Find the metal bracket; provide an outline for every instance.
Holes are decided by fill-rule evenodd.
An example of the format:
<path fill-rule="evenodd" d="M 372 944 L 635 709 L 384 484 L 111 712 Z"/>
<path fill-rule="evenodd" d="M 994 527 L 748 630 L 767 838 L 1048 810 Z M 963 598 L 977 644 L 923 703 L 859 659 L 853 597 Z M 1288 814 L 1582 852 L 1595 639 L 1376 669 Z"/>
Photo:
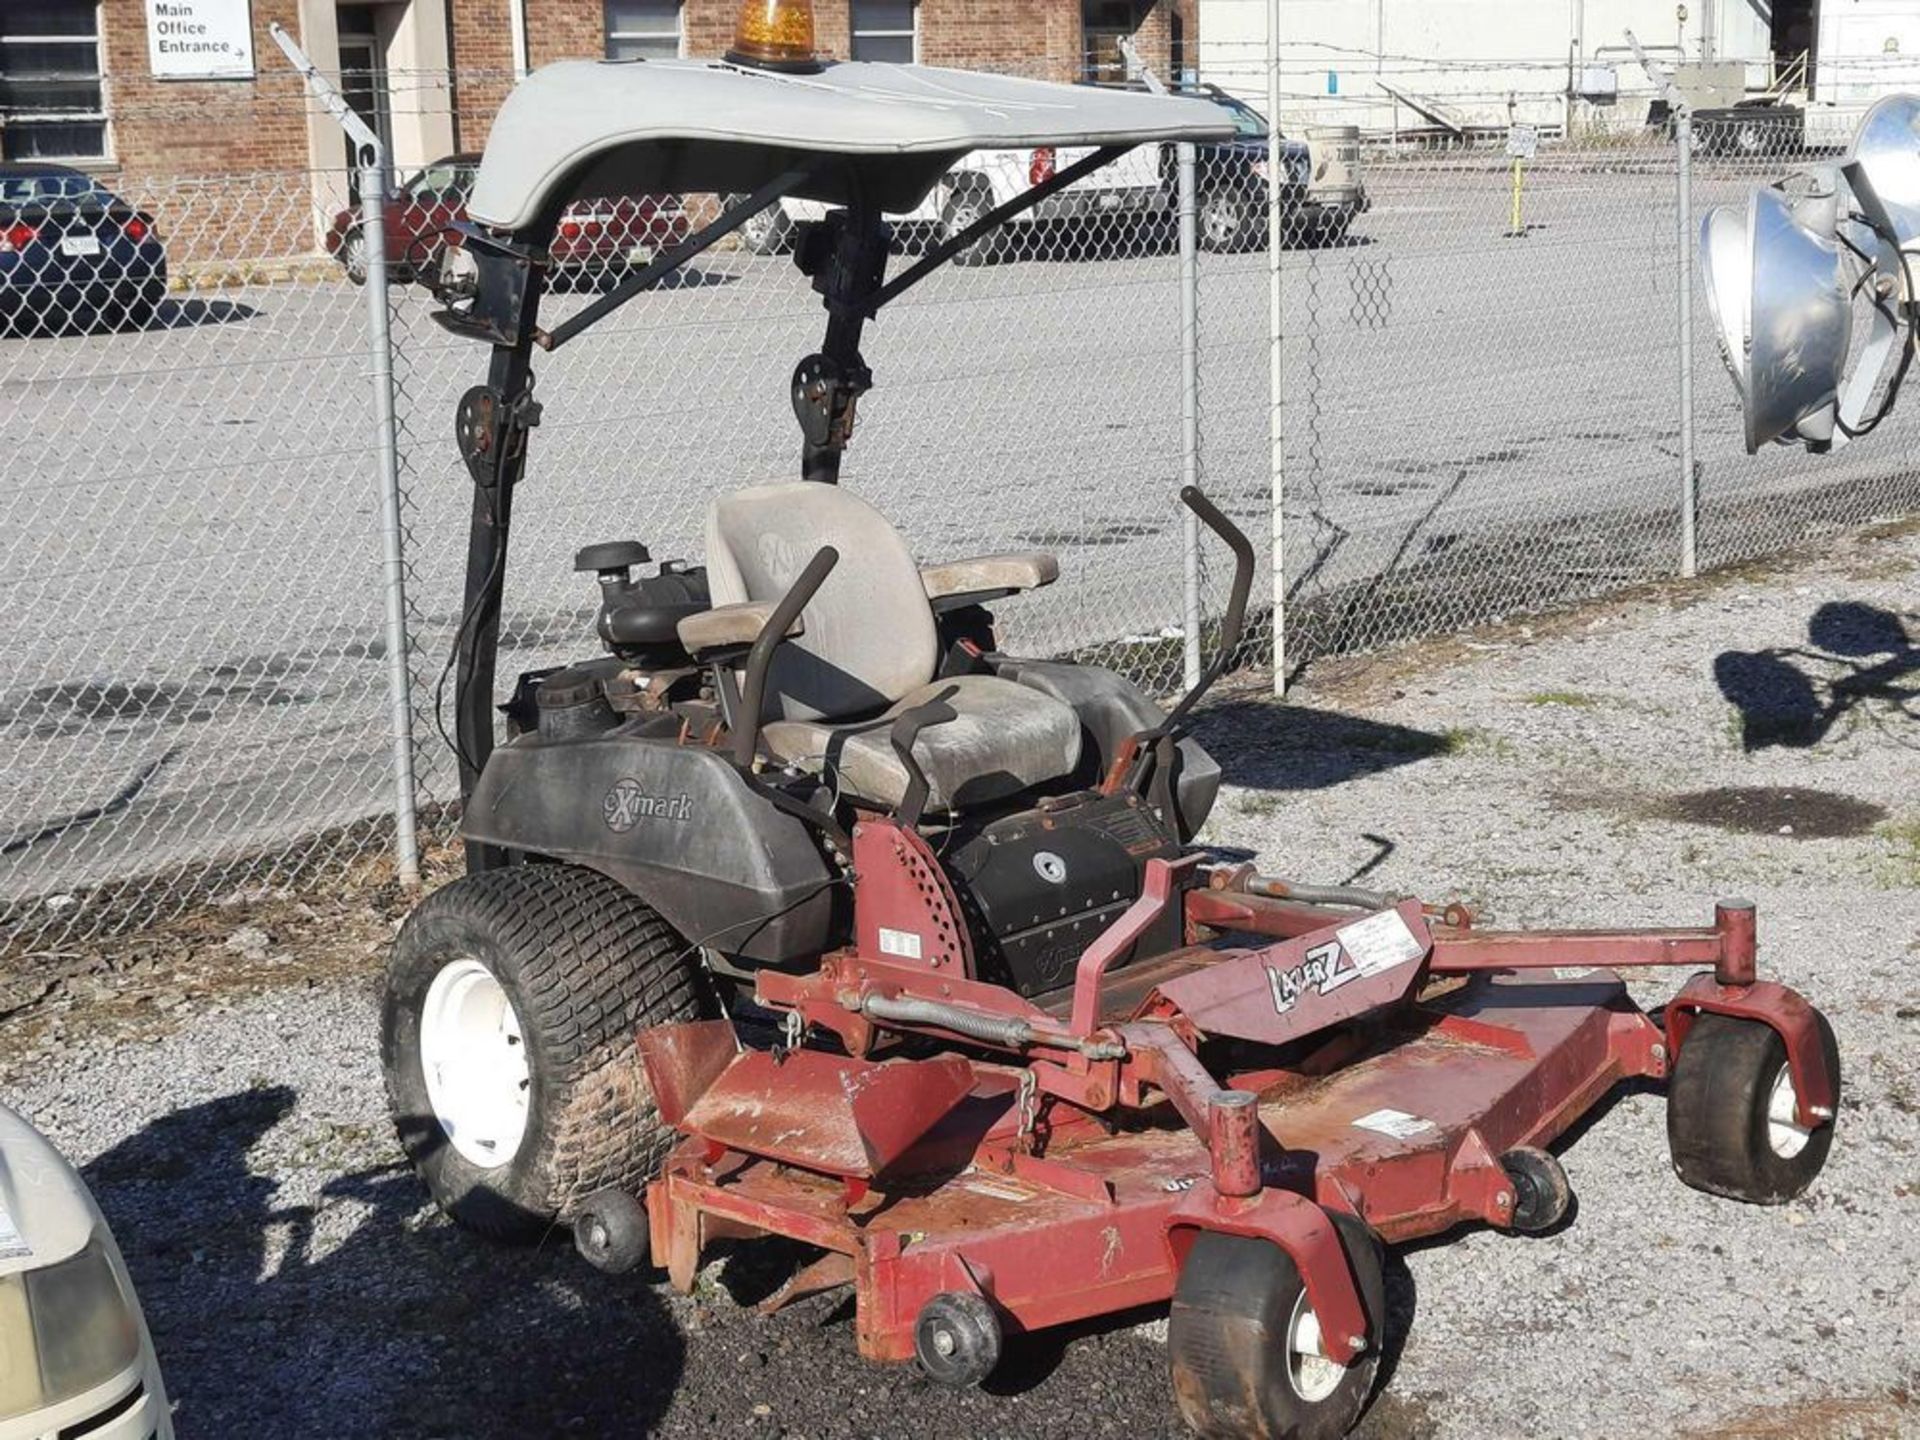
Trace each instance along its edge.
<path fill-rule="evenodd" d="M 843 366 L 824 354 L 815 353 L 800 361 L 794 372 L 791 385 L 792 405 L 807 443 L 821 449 L 844 449 L 852 437 L 859 399 L 873 387 L 872 371 L 858 357 L 852 366 Z"/>

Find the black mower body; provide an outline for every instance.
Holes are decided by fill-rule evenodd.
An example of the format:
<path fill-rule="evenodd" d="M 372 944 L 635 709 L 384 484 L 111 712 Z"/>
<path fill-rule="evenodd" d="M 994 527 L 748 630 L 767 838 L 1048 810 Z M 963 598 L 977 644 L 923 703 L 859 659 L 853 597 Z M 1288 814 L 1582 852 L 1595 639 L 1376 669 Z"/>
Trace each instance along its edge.
<path fill-rule="evenodd" d="M 492 752 L 466 805 L 463 836 L 516 857 L 561 861 L 602 872 L 643 900 L 690 942 L 737 961 L 782 966 L 806 963 L 851 940 L 851 884 L 827 841 L 834 798 L 817 777 L 771 772 L 747 776 L 725 751 L 687 738 L 700 727 L 699 702 L 632 715 L 630 697 L 646 689 L 648 661 L 630 653 L 627 661 L 610 657 L 522 677 L 508 711 L 515 735 Z M 1129 739 L 1162 723 L 1165 713 L 1137 684 L 1111 671 L 1065 661 L 1017 659 L 987 652 L 977 666 L 1068 704 L 1082 720 L 1082 759 L 1075 774 L 1006 802 L 949 818 L 939 849 L 976 930 L 976 948 L 997 957 L 1015 987 L 1033 994 L 1057 985 L 1060 957 L 1075 953 L 1138 894 L 1146 857 L 1176 853 L 1199 830 L 1218 792 L 1220 767 L 1191 737 L 1178 742 L 1169 816 L 1143 805 L 1118 810 L 1095 793 Z M 1034 908 L 1032 865 L 988 860 L 1002 848 L 1021 849 L 1043 828 L 1076 877 L 1063 891 L 1047 885 L 1046 923 Z M 981 631 L 991 634 L 991 618 L 977 611 Z"/>
<path fill-rule="evenodd" d="M 600 735 L 552 740 L 525 734 L 494 751 L 468 804 L 462 830 L 467 839 L 598 869 L 647 902 L 689 942 L 774 964 L 817 954 L 832 947 L 835 875 L 807 823 L 781 810 L 746 779 L 721 750 L 644 735 L 642 725 L 630 724 Z"/>

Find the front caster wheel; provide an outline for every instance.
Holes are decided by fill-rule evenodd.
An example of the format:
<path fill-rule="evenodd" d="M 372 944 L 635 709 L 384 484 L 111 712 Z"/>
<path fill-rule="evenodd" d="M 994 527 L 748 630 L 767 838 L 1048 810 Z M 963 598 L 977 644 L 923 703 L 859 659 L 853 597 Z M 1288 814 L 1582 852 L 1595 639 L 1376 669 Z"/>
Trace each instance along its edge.
<path fill-rule="evenodd" d="M 1809 1129 L 1797 1123 L 1798 1096 L 1788 1065 L 1785 1044 L 1771 1027 L 1757 1021 L 1710 1013 L 1695 1018 L 1676 1061 L 1668 1092 L 1668 1130 L 1672 1162 L 1679 1177 L 1692 1188 L 1751 1203 L 1782 1204 L 1804 1192 L 1823 1167 L 1834 1136 L 1834 1119 Z M 1841 1075 L 1839 1056 L 1831 1025 L 1819 1016 L 1821 1044 L 1838 1102 Z"/>
<path fill-rule="evenodd" d="M 1501 1155 L 1500 1162 L 1513 1187 L 1514 1200 L 1510 1221 L 1511 1228 L 1522 1233 L 1538 1233 L 1551 1229 L 1565 1217 L 1571 1207 L 1572 1191 L 1564 1168 L 1555 1156 L 1544 1150 L 1533 1147 L 1518 1147 Z"/>
<path fill-rule="evenodd" d="M 977 1293 L 945 1292 L 933 1296 L 920 1311 L 915 1328 L 915 1352 L 919 1365 L 932 1380 L 945 1387 L 959 1389 L 978 1385 L 992 1372 L 1000 1358 L 1003 1337 L 999 1320 L 991 1305 Z"/>
<path fill-rule="evenodd" d="M 608 1274 L 626 1274 L 645 1263 L 650 1253 L 650 1227 L 647 1213 L 640 1201 L 624 1189 L 609 1186 L 587 1197 L 577 1208 L 572 1226 L 576 1251 L 590 1264 Z"/>
<path fill-rule="evenodd" d="M 1351 1365 L 1341 1365 L 1321 1352 L 1319 1325 L 1294 1262 L 1282 1249 L 1267 1240 L 1214 1233 L 1198 1234 L 1181 1269 L 1170 1314 L 1168 1344 L 1175 1395 L 1185 1422 L 1207 1440 L 1336 1440 L 1349 1432 L 1367 1405 L 1379 1363 L 1386 1311 L 1382 1246 L 1370 1228 L 1349 1216 L 1333 1215 L 1367 1316 L 1367 1347 Z"/>

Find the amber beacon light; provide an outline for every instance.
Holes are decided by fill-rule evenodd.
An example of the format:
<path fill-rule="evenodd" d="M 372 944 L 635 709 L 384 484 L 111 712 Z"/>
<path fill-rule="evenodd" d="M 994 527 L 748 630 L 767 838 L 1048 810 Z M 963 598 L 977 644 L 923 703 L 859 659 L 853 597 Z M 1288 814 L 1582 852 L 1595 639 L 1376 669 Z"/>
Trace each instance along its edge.
<path fill-rule="evenodd" d="M 810 70 L 818 68 L 812 0 L 743 0 L 732 48 L 726 53 L 728 61 L 775 70 Z"/>

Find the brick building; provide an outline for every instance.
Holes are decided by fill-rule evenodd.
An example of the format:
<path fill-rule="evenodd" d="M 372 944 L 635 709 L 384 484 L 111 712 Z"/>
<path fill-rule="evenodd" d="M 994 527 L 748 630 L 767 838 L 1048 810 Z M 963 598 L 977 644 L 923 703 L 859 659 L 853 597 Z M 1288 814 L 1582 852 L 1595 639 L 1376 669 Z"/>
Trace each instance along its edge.
<path fill-rule="evenodd" d="M 740 0 L 0 0 L 0 156 L 60 160 L 134 182 L 341 170 L 346 150 L 336 123 L 310 106 L 267 31 L 270 22 L 282 25 L 388 139 L 395 166 L 403 173 L 445 153 L 482 147 L 491 117 L 518 72 L 564 58 L 717 57 L 730 41 Z M 1127 36 L 1163 75 L 1184 71 L 1195 53 L 1198 0 L 816 0 L 818 42 L 829 56 L 1009 70 L 1063 81 L 1120 74 L 1119 40 Z M 318 182 L 316 205 L 342 186 L 338 176 Z"/>

